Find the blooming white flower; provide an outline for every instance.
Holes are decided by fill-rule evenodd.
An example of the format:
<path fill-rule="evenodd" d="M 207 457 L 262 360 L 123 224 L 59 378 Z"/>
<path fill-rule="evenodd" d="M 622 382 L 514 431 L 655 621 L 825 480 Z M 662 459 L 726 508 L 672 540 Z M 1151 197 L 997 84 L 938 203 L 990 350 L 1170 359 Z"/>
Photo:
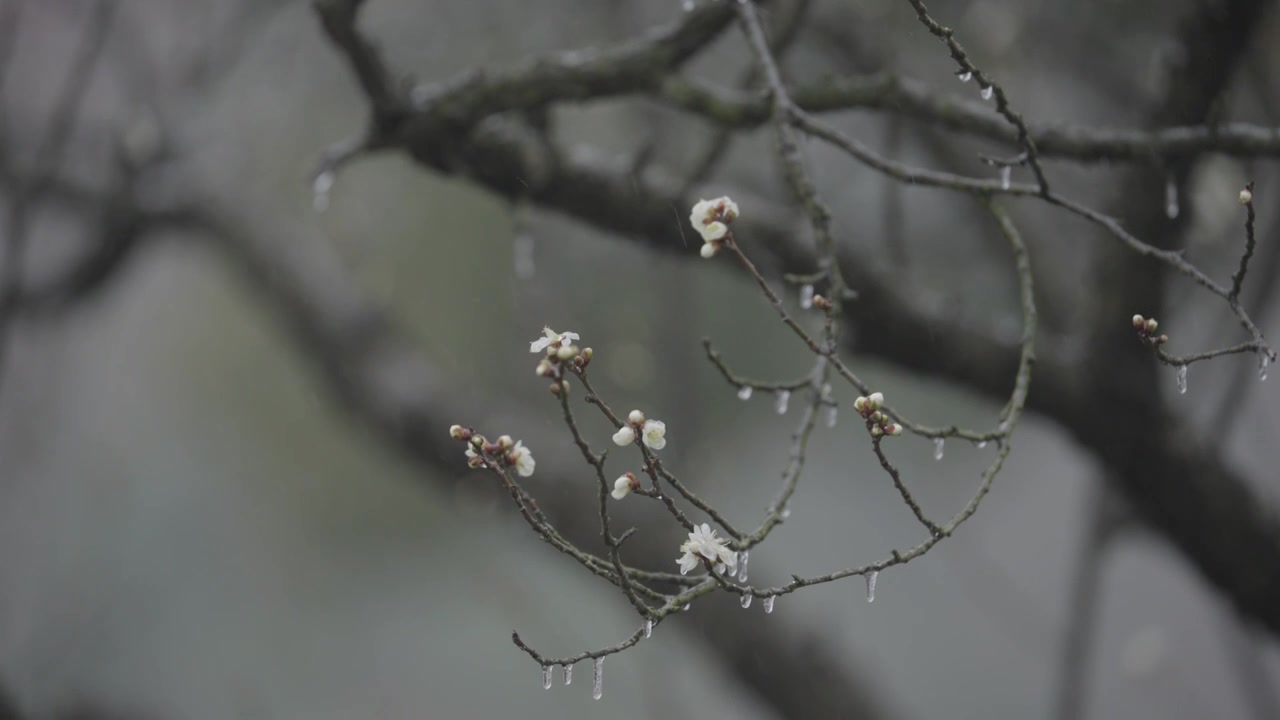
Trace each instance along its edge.
<path fill-rule="evenodd" d="M 615 480 L 614 488 L 611 494 L 613 498 L 620 500 L 624 498 L 637 488 L 639 484 L 634 474 L 628 472 Z"/>
<path fill-rule="evenodd" d="M 614 443 L 620 446 L 626 446 L 630 444 L 634 441 L 636 436 L 635 431 L 631 426 L 623 425 L 612 437 Z"/>
<path fill-rule="evenodd" d="M 691 225 L 700 233 L 704 240 L 708 242 L 722 239 L 728 232 L 727 224 L 733 221 L 739 214 L 737 203 L 725 196 L 709 200 L 703 199 L 694 205 L 690 217 Z"/>
<path fill-rule="evenodd" d="M 737 553 L 730 550 L 724 540 L 718 537 L 708 524 L 703 523 L 690 532 L 688 540 L 680 546 L 683 555 L 677 559 L 682 575 L 696 568 L 702 559 L 715 563 L 721 563 L 731 572 L 736 568 Z"/>
<path fill-rule="evenodd" d="M 645 445 L 651 449 L 656 450 L 660 450 L 665 447 L 666 443 L 665 436 L 666 428 L 664 422 L 657 420 L 646 420 L 642 428 L 642 440 Z"/>
<path fill-rule="evenodd" d="M 522 441 L 517 441 L 512 449 L 510 450 L 509 455 L 515 458 L 515 466 L 518 474 L 522 477 L 528 477 L 534 474 L 536 463 L 528 447 L 523 446 Z"/>
<path fill-rule="evenodd" d="M 581 338 L 577 333 L 569 332 L 557 333 L 549 327 L 543 327 L 543 337 L 542 337 L 530 343 L 530 353 L 536 353 L 541 352 L 552 345 L 558 343 L 566 345 L 573 341 Z"/>

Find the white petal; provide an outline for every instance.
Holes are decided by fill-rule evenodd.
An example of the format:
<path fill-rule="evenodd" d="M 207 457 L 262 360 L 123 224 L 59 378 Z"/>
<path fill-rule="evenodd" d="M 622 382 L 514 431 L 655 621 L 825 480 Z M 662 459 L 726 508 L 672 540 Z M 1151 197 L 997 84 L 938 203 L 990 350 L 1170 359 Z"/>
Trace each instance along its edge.
<path fill-rule="evenodd" d="M 552 340 L 548 338 L 542 338 L 530 343 L 530 353 L 538 353 L 544 351 L 552 342 Z"/>
<path fill-rule="evenodd" d="M 718 221 L 714 221 L 696 228 L 699 232 L 705 241 L 721 240 L 727 234 L 728 228 L 724 223 Z"/>
<path fill-rule="evenodd" d="M 566 340 L 570 340 L 571 341 L 580 339 L 580 335 L 575 332 L 565 332 L 560 334 L 560 338 L 562 342 Z"/>
<path fill-rule="evenodd" d="M 635 439 L 635 431 L 629 426 L 622 426 L 612 437 L 615 444 L 619 446 L 626 446 L 632 443 Z"/>
<path fill-rule="evenodd" d="M 739 215 L 739 208 L 736 202 L 726 196 L 719 199 L 725 206 L 724 214 L 731 220 L 735 218 Z"/>
<path fill-rule="evenodd" d="M 629 486 L 626 487 L 616 488 L 610 493 L 614 499 L 620 500 L 626 497 L 630 492 Z"/>

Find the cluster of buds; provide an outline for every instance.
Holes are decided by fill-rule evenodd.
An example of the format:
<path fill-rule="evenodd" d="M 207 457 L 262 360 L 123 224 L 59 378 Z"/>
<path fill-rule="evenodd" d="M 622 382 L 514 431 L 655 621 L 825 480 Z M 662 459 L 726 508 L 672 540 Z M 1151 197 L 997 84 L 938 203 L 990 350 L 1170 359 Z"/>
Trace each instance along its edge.
<path fill-rule="evenodd" d="M 620 446 L 630 445 L 639 436 L 645 446 L 655 451 L 663 449 L 666 445 L 665 434 L 666 430 L 665 423 L 659 420 L 647 419 L 640 410 L 632 410 L 628 416 L 626 424 L 622 425 L 612 437 L 614 443 Z"/>
<path fill-rule="evenodd" d="M 468 467 L 475 469 L 485 467 L 490 461 L 501 467 L 513 467 L 521 477 L 529 477 L 534 473 L 536 464 L 529 449 L 523 445 L 521 441 L 514 441 L 509 435 L 503 435 L 497 438 L 496 442 L 491 442 L 473 430 L 459 425 L 451 425 L 449 434 L 453 439 L 465 442 L 467 446 L 465 451 Z"/>
<path fill-rule="evenodd" d="M 1168 336 L 1163 334 L 1157 335 L 1159 324 L 1157 320 L 1153 318 L 1144 318 L 1142 315 L 1136 314 L 1132 317 L 1132 326 L 1137 332 L 1140 340 L 1153 347 L 1157 347 L 1165 343 L 1169 340 Z"/>
<path fill-rule="evenodd" d="M 703 199 L 694 205 L 690 217 L 691 226 L 702 236 L 704 243 L 700 252 L 702 257 L 708 259 L 714 256 L 733 237 L 728 227 L 739 215 L 738 205 L 726 195 L 712 200 Z"/>
<path fill-rule="evenodd" d="M 854 403 L 854 408 L 866 421 L 869 432 L 874 437 L 880 437 L 885 435 L 897 436 L 902 434 L 903 428 L 900 424 L 893 422 L 886 414 L 881 411 L 884 401 L 883 393 L 875 392 L 868 396 L 859 396 Z"/>
<path fill-rule="evenodd" d="M 634 473 L 627 471 L 615 481 L 611 494 L 614 499 L 621 500 L 631 493 L 641 488 L 640 481 Z"/>
<path fill-rule="evenodd" d="M 567 392 L 569 386 L 564 377 L 565 364 L 571 363 L 577 370 L 586 367 L 590 362 L 594 351 L 589 347 L 580 349 L 572 343 L 580 337 L 577 333 L 571 332 L 558 333 L 547 326 L 543 328 L 543 336 L 530 343 L 530 352 L 535 353 L 545 352 L 545 356 L 539 362 L 535 370 L 537 376 L 553 378 L 550 389 L 553 394 Z"/>

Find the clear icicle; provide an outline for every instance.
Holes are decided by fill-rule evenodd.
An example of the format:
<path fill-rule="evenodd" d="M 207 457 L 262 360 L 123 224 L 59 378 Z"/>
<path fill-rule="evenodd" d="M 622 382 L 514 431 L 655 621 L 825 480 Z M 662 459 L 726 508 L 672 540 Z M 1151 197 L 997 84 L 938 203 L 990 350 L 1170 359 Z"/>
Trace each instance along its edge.
<path fill-rule="evenodd" d="M 1185 394 L 1187 391 L 1187 382 L 1188 366 L 1184 364 L 1185 365 L 1179 365 L 1176 375 L 1178 390 L 1180 394 Z"/>
<path fill-rule="evenodd" d="M 599 700 L 602 696 L 602 691 L 603 675 L 602 671 L 603 657 L 596 657 L 593 662 L 593 689 L 592 693 L 593 699 Z"/>
<path fill-rule="evenodd" d="M 980 93 L 982 100 L 991 100 L 993 93 L 993 86 L 987 85 L 981 89 Z"/>
<path fill-rule="evenodd" d="M 799 293 L 799 303 L 802 309 L 808 309 L 812 308 L 815 289 L 813 285 L 809 284 L 806 284 L 801 286 Z"/>
<path fill-rule="evenodd" d="M 752 397 L 753 391 L 752 386 L 746 385 L 739 388 L 737 395 L 739 399 L 744 401 L 748 400 Z"/>
<path fill-rule="evenodd" d="M 778 390 L 776 397 L 776 404 L 775 409 L 778 414 L 786 414 L 788 409 L 790 396 L 791 394 L 789 390 Z"/>
<path fill-rule="evenodd" d="M 313 193 L 313 207 L 316 212 L 324 212 L 329 207 L 330 201 L 330 193 L 336 180 L 336 175 L 331 171 L 327 170 L 320 173 L 314 178 L 312 187 Z"/>
<path fill-rule="evenodd" d="M 873 571 L 865 576 L 866 584 L 866 594 L 868 603 L 874 602 L 876 585 L 878 578 L 878 571 Z"/>
<path fill-rule="evenodd" d="M 544 689 L 548 689 L 551 687 L 552 683 L 553 670 L 554 666 L 542 666 L 542 685 Z"/>
<path fill-rule="evenodd" d="M 826 421 L 827 427 L 832 428 L 836 427 L 838 420 L 838 406 L 833 405 L 828 408 Z"/>
<path fill-rule="evenodd" d="M 644 628 L 644 636 L 646 639 L 651 638 L 653 630 L 653 620 L 646 620 Z"/>
<path fill-rule="evenodd" d="M 934 439 L 934 457 L 935 461 L 939 461 L 943 460 L 945 449 L 945 439 L 940 437 Z"/>
<path fill-rule="evenodd" d="M 562 667 L 563 675 L 563 684 L 566 686 L 570 685 L 572 681 L 573 665 L 566 665 Z"/>
<path fill-rule="evenodd" d="M 1176 181 L 1171 175 L 1166 182 L 1166 214 L 1169 219 L 1173 219 L 1177 218 L 1180 212 L 1179 204 L 1178 189 Z"/>
<path fill-rule="evenodd" d="M 762 602 L 763 607 L 766 614 L 770 614 L 773 612 L 776 596 L 771 595 L 763 599 Z"/>
<path fill-rule="evenodd" d="M 1264 352 L 1259 355 L 1259 366 L 1258 370 L 1259 380 L 1263 382 L 1267 381 L 1270 360 L 1269 356 Z"/>
<path fill-rule="evenodd" d="M 753 596 L 750 594 L 743 594 L 740 598 L 740 603 L 741 607 L 745 609 L 750 607 L 752 603 Z"/>
<path fill-rule="evenodd" d="M 748 571 L 749 551 L 744 550 L 740 553 L 737 577 L 739 582 L 746 582 L 748 578 Z"/>
<path fill-rule="evenodd" d="M 1001 168 L 1000 175 L 1001 189 L 1005 191 L 1009 190 L 1011 186 L 1011 166 L 1006 165 Z"/>
<path fill-rule="evenodd" d="M 515 276 L 519 279 L 526 280 L 533 278 L 535 274 L 534 238 L 532 234 L 522 232 L 516 235 L 513 242 L 513 268 Z"/>
<path fill-rule="evenodd" d="M 963 71 L 956 74 L 958 78 L 961 82 L 969 82 L 972 78 L 974 74 L 970 71 Z"/>

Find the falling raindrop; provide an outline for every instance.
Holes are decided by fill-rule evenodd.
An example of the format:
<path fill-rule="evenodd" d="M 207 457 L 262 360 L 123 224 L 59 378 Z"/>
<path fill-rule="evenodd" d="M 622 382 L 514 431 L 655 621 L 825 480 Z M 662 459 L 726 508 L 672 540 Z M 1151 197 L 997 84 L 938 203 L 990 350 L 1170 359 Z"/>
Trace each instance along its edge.
<path fill-rule="evenodd" d="M 1174 177 L 1170 176 L 1167 181 L 1166 186 L 1166 214 L 1169 219 L 1174 219 L 1178 217 L 1180 211 L 1179 204 L 1178 189 L 1176 181 Z"/>
<path fill-rule="evenodd" d="M 810 284 L 806 284 L 801 286 L 799 293 L 799 303 L 802 309 L 809 309 L 813 306 L 814 291 L 815 293 L 814 286 Z"/>
<path fill-rule="evenodd" d="M 865 576 L 866 584 L 866 594 L 868 603 L 874 602 L 876 585 L 878 577 L 878 571 L 872 571 Z"/>
<path fill-rule="evenodd" d="M 329 207 L 330 201 L 330 193 L 336 180 L 335 174 L 331 170 L 326 170 L 316 175 L 314 179 L 312 188 L 313 192 L 313 207 L 316 212 L 323 212 Z"/>
<path fill-rule="evenodd" d="M 739 399 L 744 401 L 748 400 L 752 397 L 753 391 L 752 386 L 744 385 L 739 388 L 737 395 Z"/>
<path fill-rule="evenodd" d="M 766 614 L 770 614 L 773 612 L 776 596 L 771 595 L 763 599 L 762 603 L 764 610 Z"/>
<path fill-rule="evenodd" d="M 644 628 L 644 636 L 647 640 L 652 636 L 653 626 L 653 620 L 646 620 Z"/>
<path fill-rule="evenodd" d="M 1264 352 L 1259 355 L 1259 366 L 1258 370 L 1259 380 L 1263 382 L 1267 381 L 1270 360 L 1269 356 Z"/>
<path fill-rule="evenodd" d="M 746 582 L 748 578 L 748 571 L 749 551 L 745 550 L 740 553 L 740 554 L 737 578 L 739 582 Z"/>
<path fill-rule="evenodd" d="M 786 414 L 788 408 L 791 392 L 784 389 L 777 392 L 775 409 L 778 414 Z"/>
<path fill-rule="evenodd" d="M 1178 366 L 1176 377 L 1177 381 L 1178 390 L 1180 394 L 1185 394 L 1187 391 L 1187 382 L 1188 366 L 1184 364 Z"/>
<path fill-rule="evenodd" d="M 940 437 L 934 439 L 934 457 L 935 461 L 939 461 L 943 460 L 945 448 L 945 439 Z"/>
<path fill-rule="evenodd" d="M 519 279 L 526 280 L 533 278 L 535 274 L 534 238 L 532 234 L 522 232 L 517 234 L 513 242 L 513 267 L 515 276 Z"/>
<path fill-rule="evenodd" d="M 553 666 L 542 666 L 542 685 L 544 689 L 548 689 L 551 687 L 552 683 Z"/>
<path fill-rule="evenodd" d="M 972 78 L 974 74 L 970 71 L 960 71 L 956 73 L 958 78 L 961 82 L 969 82 Z"/>
<path fill-rule="evenodd" d="M 1001 189 L 1005 191 L 1009 190 L 1011 186 L 1011 166 L 1006 165 L 1001 168 L 1000 176 L 1001 184 Z"/>
<path fill-rule="evenodd" d="M 993 86 L 987 85 L 981 89 L 980 94 L 983 100 L 990 100 L 993 95 Z"/>
<path fill-rule="evenodd" d="M 828 408 L 826 423 L 828 428 L 835 428 L 838 422 L 838 406 L 833 405 Z"/>
<path fill-rule="evenodd" d="M 563 684 L 566 686 L 570 685 L 572 681 L 573 665 L 566 665 L 562 667 L 563 673 Z"/>
<path fill-rule="evenodd" d="M 743 594 L 740 598 L 740 603 L 741 607 L 745 609 L 750 607 L 752 603 L 753 596 L 750 594 Z"/>
<path fill-rule="evenodd" d="M 602 669 L 603 657 L 596 657 L 593 663 L 593 689 L 592 693 L 593 699 L 599 700 L 602 696 L 602 684 L 603 680 L 602 673 Z"/>

